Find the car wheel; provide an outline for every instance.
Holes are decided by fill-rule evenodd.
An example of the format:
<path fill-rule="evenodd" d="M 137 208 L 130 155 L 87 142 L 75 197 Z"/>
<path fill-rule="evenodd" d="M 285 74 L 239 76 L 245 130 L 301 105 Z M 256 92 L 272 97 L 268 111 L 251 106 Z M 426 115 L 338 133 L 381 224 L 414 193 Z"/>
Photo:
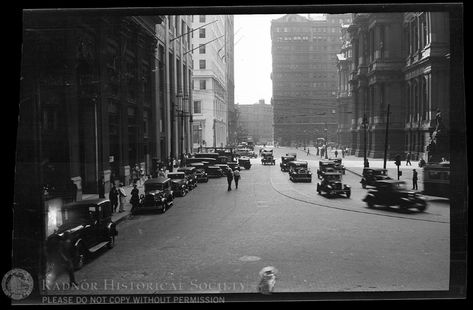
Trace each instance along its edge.
<path fill-rule="evenodd" d="M 347 198 L 350 198 L 351 194 L 351 192 L 347 192 L 346 195 Z"/>
<path fill-rule="evenodd" d="M 107 246 L 110 250 L 111 249 L 114 247 L 115 243 L 115 236 L 113 235 L 109 235 Z"/>
<path fill-rule="evenodd" d="M 366 189 L 366 184 L 364 183 L 362 183 L 362 188 L 365 189 Z"/>
<path fill-rule="evenodd" d="M 366 201 L 368 208 L 373 208 L 375 206 L 374 202 L 370 199 Z"/>
<path fill-rule="evenodd" d="M 161 208 L 161 213 L 165 213 L 167 209 L 167 205 L 165 204 L 164 203 L 162 210 Z"/>
<path fill-rule="evenodd" d="M 419 212 L 424 212 L 426 209 L 426 204 L 418 204 L 417 208 Z"/>
<path fill-rule="evenodd" d="M 75 270 L 79 270 L 84 266 L 85 262 L 85 249 L 84 251 L 83 247 L 78 247 L 75 252 L 73 264 L 74 264 L 74 268 Z"/>

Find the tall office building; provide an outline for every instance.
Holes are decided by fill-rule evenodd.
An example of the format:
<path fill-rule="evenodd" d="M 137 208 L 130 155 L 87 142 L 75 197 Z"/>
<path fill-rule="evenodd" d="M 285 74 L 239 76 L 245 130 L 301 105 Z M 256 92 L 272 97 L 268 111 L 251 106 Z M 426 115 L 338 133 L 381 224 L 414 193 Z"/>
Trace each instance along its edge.
<path fill-rule="evenodd" d="M 194 15 L 193 20 L 193 56 L 194 60 L 193 81 L 193 118 L 194 150 L 201 146 L 226 146 L 228 142 L 228 119 L 229 103 L 233 101 L 233 80 L 233 74 L 228 70 L 233 70 L 229 63 L 233 61 L 233 49 L 229 40 L 233 41 L 233 31 L 228 30 L 233 27 L 233 17 L 226 15 Z"/>
<path fill-rule="evenodd" d="M 272 54 L 273 67 L 272 71 L 273 93 L 272 102 L 274 109 L 274 139 L 282 145 L 299 144 L 311 144 L 318 138 L 326 138 L 330 141 L 336 141 L 337 121 L 336 117 L 337 73 L 337 55 L 340 51 L 342 43 L 341 38 L 341 25 L 350 22 L 351 14 L 329 15 L 310 15 L 306 17 L 299 15 L 286 15 L 271 22 Z"/>

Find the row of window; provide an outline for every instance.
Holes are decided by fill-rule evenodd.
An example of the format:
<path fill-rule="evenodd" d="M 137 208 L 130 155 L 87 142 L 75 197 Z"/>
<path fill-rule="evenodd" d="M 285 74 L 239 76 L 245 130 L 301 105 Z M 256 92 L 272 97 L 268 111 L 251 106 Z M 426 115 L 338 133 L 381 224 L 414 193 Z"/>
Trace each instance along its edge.
<path fill-rule="evenodd" d="M 315 33 L 313 32 L 326 33 L 335 33 L 340 31 L 340 27 L 287 27 L 276 27 L 275 26 L 274 31 L 278 33 L 305 33 L 310 32 Z"/>

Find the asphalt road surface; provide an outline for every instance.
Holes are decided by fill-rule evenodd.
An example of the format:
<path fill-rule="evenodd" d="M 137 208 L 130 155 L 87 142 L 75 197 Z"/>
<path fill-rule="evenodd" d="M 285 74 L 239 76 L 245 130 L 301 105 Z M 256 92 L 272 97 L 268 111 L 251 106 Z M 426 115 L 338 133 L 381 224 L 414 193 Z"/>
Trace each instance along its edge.
<path fill-rule="evenodd" d="M 367 192 L 359 185 L 359 177 L 347 171 L 342 181 L 352 186 L 352 198 L 328 198 L 317 194 L 315 189 L 317 181 L 316 172 L 318 161 L 312 156 L 307 157 L 299 150 L 299 159 L 309 159 L 309 165 L 314 174 L 313 183 L 292 183 L 279 167 L 280 156 L 292 149 L 276 148 L 275 152 L 276 166 L 262 166 L 259 159 L 252 159 L 253 165 L 250 170 L 242 170 L 239 188 L 227 191 L 226 178 L 212 179 L 207 183 L 202 183 L 185 197 L 175 199 L 174 206 L 164 214 L 144 214 L 132 216 L 118 226 L 119 234 L 114 248 L 95 255 L 76 275 L 79 288 L 65 289 L 58 286 L 49 291 L 53 294 L 94 294 L 256 292 L 260 278 L 258 273 L 263 267 L 274 266 L 278 271 L 274 292 L 309 292 L 449 290 L 449 250 L 450 242 L 449 205 L 444 201 L 429 200 L 428 209 L 423 213 L 381 209 L 368 209 L 361 200 Z"/>

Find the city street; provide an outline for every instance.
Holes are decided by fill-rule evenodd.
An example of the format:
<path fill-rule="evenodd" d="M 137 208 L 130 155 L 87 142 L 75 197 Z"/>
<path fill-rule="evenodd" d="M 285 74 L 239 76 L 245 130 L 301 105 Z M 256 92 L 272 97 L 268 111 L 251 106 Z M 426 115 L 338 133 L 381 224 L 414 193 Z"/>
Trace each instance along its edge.
<path fill-rule="evenodd" d="M 388 291 L 447 290 L 449 286 L 450 223 L 448 201 L 429 197 L 427 211 L 422 213 L 380 209 L 368 209 L 362 199 L 368 190 L 361 188 L 358 174 L 347 171 L 342 181 L 352 187 L 352 197 L 327 198 L 316 193 L 318 157 L 311 155 L 307 156 L 304 151 L 286 148 L 274 148 L 276 166 L 261 166 L 260 158 L 252 159 L 253 165 L 250 170 L 242 169 L 239 189 L 227 190 L 226 178 L 210 179 L 208 183 L 202 183 L 185 197 L 176 199 L 173 207 L 163 214 L 144 214 L 131 216 L 118 225 L 119 234 L 114 248 L 100 253 L 75 274 L 81 289 L 51 290 L 50 294 L 106 294 L 223 292 L 227 293 L 256 292 L 259 279 L 258 273 L 264 266 L 274 266 L 278 271 L 274 292 Z M 292 183 L 279 167 L 280 157 L 288 152 L 298 152 L 298 159 L 307 160 L 314 177 L 312 183 Z M 352 156 L 343 160 L 348 170 L 359 171 L 363 160 Z"/>

